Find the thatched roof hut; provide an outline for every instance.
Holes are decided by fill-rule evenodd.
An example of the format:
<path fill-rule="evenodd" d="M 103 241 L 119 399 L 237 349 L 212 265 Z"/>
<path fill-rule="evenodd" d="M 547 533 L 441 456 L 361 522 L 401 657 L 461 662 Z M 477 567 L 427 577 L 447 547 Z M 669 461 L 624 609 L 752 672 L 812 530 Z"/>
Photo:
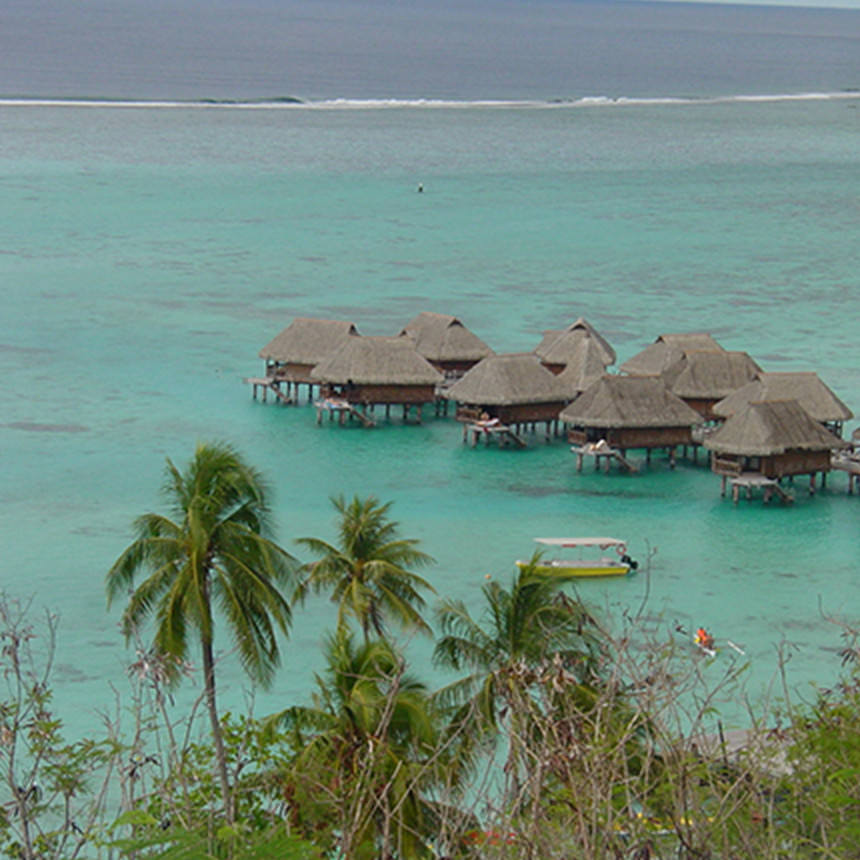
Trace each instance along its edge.
<path fill-rule="evenodd" d="M 761 369 L 746 352 L 719 350 L 687 350 L 661 375 L 669 389 L 708 420 L 714 419 L 713 405 L 754 379 Z"/>
<path fill-rule="evenodd" d="M 829 471 L 831 451 L 847 448 L 851 445 L 833 434 L 812 417 L 794 400 L 750 402 L 746 408 L 728 418 L 722 426 L 705 438 L 704 445 L 715 453 L 712 466 L 714 472 L 735 474 L 740 471 L 756 471 L 769 478 Z"/>
<path fill-rule="evenodd" d="M 692 444 L 692 428 L 703 421 L 701 416 L 679 398 L 668 390 L 659 377 L 647 377 L 604 375 L 581 394 L 561 412 L 560 419 L 570 425 L 569 440 L 578 444 L 604 439 L 610 446 L 624 451 L 631 448 L 643 448 L 647 449 Z"/>
<path fill-rule="evenodd" d="M 493 354 L 483 359 L 447 390 L 446 397 L 457 402 L 462 408 L 458 409 L 458 418 L 471 421 L 475 409 L 508 424 L 556 421 L 560 411 L 570 397 L 567 386 L 541 364 L 540 359 L 533 353 Z"/>
<path fill-rule="evenodd" d="M 596 346 L 596 341 L 591 338 L 580 338 L 577 343 L 576 348 L 569 354 L 564 368 L 558 375 L 558 380 L 563 383 L 568 393 L 568 400 L 575 398 L 603 376 L 606 371 L 603 352 Z"/>
<path fill-rule="evenodd" d="M 373 404 L 417 404 L 434 401 L 436 387 L 444 377 L 416 350 L 410 338 L 356 336 L 345 339 L 338 349 L 314 368 L 311 375 L 314 381 L 324 386 L 328 393 L 335 394 L 350 403 Z"/>
<path fill-rule="evenodd" d="M 810 416 L 820 423 L 825 424 L 837 435 L 841 435 L 843 421 L 852 419 L 853 413 L 814 372 L 759 372 L 753 380 L 713 405 L 713 411 L 716 416 L 727 418 L 742 411 L 753 401 L 796 400 Z"/>
<path fill-rule="evenodd" d="M 595 338 L 581 331 L 561 332 L 546 349 L 541 357 L 542 364 L 554 373 L 559 374 L 567 368 L 573 367 L 575 374 L 576 368 L 595 367 L 601 367 L 597 376 L 602 375 L 609 363 L 606 351 L 602 344 Z"/>
<path fill-rule="evenodd" d="M 340 346 L 346 337 L 359 335 L 355 326 L 352 322 L 297 317 L 259 352 L 259 356 L 267 361 L 267 375 L 294 382 L 311 383 L 310 373 L 314 366 L 327 357 Z"/>
<path fill-rule="evenodd" d="M 631 375 L 659 375 L 688 351 L 706 351 L 721 350 L 722 346 L 708 333 L 681 333 L 679 334 L 662 334 L 651 344 L 619 367 L 619 372 Z"/>
<path fill-rule="evenodd" d="M 562 330 L 547 330 L 543 332 L 543 338 L 535 350 L 536 354 L 547 364 L 559 363 L 554 359 L 546 360 L 551 348 L 561 336 L 570 335 L 569 341 L 575 342 L 578 338 L 589 338 L 594 340 L 601 353 L 604 367 L 614 364 L 617 357 L 615 351 L 606 339 L 590 324 L 581 317 Z M 555 359 L 558 359 L 562 353 L 555 353 Z"/>
<path fill-rule="evenodd" d="M 417 351 L 439 370 L 447 375 L 460 375 L 476 364 L 483 358 L 493 353 L 492 349 L 482 340 L 465 327 L 460 320 L 452 316 L 425 311 L 419 314 L 402 329 L 399 336 L 412 338 Z"/>

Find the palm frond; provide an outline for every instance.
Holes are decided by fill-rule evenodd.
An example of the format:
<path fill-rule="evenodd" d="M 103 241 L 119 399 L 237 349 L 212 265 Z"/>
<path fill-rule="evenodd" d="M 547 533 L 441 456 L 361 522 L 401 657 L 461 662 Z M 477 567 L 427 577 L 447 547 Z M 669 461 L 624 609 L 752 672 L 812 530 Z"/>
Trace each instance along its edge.
<path fill-rule="evenodd" d="M 175 565 L 171 562 L 156 570 L 130 595 L 128 603 L 123 614 L 123 632 L 127 639 L 131 638 L 139 628 L 156 610 L 158 603 L 169 590 L 174 580 L 175 572 Z"/>

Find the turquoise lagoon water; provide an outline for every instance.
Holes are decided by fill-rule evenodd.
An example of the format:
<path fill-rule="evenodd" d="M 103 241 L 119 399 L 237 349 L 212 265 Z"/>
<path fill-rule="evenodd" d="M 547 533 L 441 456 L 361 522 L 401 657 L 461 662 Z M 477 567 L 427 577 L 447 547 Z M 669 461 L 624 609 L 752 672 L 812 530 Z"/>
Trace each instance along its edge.
<path fill-rule="evenodd" d="M 428 575 L 440 594 L 464 599 L 477 610 L 486 574 L 505 580 L 539 535 L 609 534 L 628 539 L 634 558 L 658 547 L 650 575 L 581 585 L 581 594 L 611 615 L 646 604 L 657 630 L 702 624 L 746 647 L 753 692 L 773 680 L 780 644 L 790 646 L 790 679 L 804 692 L 812 681 L 831 684 L 839 672 L 839 631 L 818 609 L 851 621 L 858 618 L 858 496 L 849 497 L 841 473 L 812 499 L 799 482 L 793 507 L 721 500 L 718 480 L 702 465 L 681 464 L 672 472 L 661 458 L 635 476 L 576 471 L 566 444 L 535 441 L 526 451 L 466 448 L 454 420 L 429 418 L 422 426 L 383 425 L 371 431 L 316 424 L 314 410 L 255 403 L 241 378 L 261 373 L 257 351 L 297 315 L 351 319 L 364 334 L 395 333 L 421 309 L 455 314 L 498 351 L 533 350 L 542 332 L 584 315 L 613 343 L 622 362 L 663 332 L 709 330 L 726 348 L 747 350 L 767 370 L 816 370 L 849 406 L 860 411 L 860 304 L 856 252 L 860 193 L 859 101 L 849 94 L 832 98 L 610 105 L 364 109 L 0 106 L 0 275 L 5 297 L 0 348 L 3 476 L 0 499 L 3 590 L 61 614 L 55 697 L 72 733 L 91 731 L 97 709 L 108 707 L 131 659 L 118 630 L 119 608 L 105 612 L 103 574 L 130 539 L 133 517 L 156 508 L 165 457 L 186 462 L 198 440 L 229 439 L 273 484 L 279 540 L 289 547 L 296 536 L 334 537 L 330 495 L 376 494 L 437 562 Z M 259 713 L 305 699 L 313 683 L 322 632 L 334 624 L 332 607 L 318 599 L 298 612 L 274 689 L 256 702 Z M 244 680 L 228 656 L 220 698 L 223 708 L 245 707 Z M 410 651 L 426 671 L 430 645 L 414 642 Z"/>

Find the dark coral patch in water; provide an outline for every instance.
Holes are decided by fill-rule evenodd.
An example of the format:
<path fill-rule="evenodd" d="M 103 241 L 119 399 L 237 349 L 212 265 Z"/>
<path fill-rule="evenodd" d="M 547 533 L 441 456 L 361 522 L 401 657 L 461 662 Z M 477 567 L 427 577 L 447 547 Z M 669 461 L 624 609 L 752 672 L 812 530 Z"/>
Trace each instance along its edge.
<path fill-rule="evenodd" d="M 69 424 L 45 424 L 33 422 L 12 422 L 0 426 L 10 429 L 22 430 L 30 432 L 71 433 L 87 432 L 89 428 L 83 425 Z"/>

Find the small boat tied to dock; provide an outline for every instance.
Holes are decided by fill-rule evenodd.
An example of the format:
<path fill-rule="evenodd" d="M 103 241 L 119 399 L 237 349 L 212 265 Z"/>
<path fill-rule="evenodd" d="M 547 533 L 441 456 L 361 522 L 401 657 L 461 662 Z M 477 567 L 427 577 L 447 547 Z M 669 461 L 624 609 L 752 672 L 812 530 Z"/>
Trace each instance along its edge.
<path fill-rule="evenodd" d="M 551 537 L 549 538 L 534 538 L 537 543 L 548 547 L 578 550 L 568 557 L 554 558 L 539 557 L 533 568 L 540 573 L 584 577 L 609 576 L 625 576 L 635 571 L 639 564 L 628 556 L 626 542 L 617 538 L 597 537 Z M 588 550 L 599 550 L 601 554 L 597 557 L 585 558 Z M 531 561 L 517 560 L 516 565 L 521 569 L 530 565 Z"/>

